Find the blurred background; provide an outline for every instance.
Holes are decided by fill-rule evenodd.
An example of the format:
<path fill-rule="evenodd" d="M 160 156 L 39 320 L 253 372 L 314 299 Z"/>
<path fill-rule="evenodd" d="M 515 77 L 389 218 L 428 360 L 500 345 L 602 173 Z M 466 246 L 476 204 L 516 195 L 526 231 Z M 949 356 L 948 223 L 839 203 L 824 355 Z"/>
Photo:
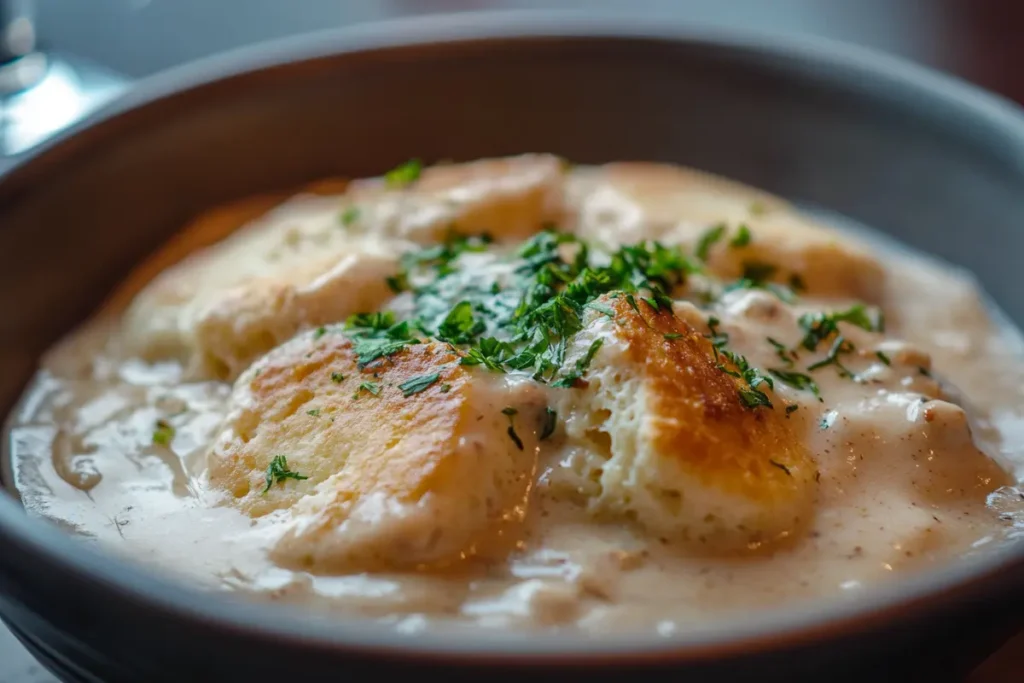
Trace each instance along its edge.
<path fill-rule="evenodd" d="M 22 154 L 143 77 L 214 53 L 270 39 L 387 18 L 479 10 L 546 9 L 617 12 L 646 17 L 661 17 L 715 27 L 751 29 L 780 34 L 813 35 L 863 45 L 952 73 L 1024 104 L 1024 0 L 383 0 L 0 0 L 0 158 Z M 53 679 L 32 661 L 0 624 L 0 683 L 52 683 Z M 968 683 L 1007 683 L 1024 681 L 1024 635 L 978 671 Z"/>
<path fill-rule="evenodd" d="M 0 155 L 12 155 L 25 151 L 115 94 L 125 83 L 217 52 L 273 38 L 387 18 L 462 11 L 554 8 L 563 10 L 610 11 L 688 21 L 716 27 L 738 27 L 778 33 L 815 35 L 868 46 L 953 73 L 1014 99 L 1024 102 L 1024 78 L 1015 67 L 1024 51 L 1017 38 L 1024 23 L 1024 3 L 1014 0 L 11 0 L 0 0 L 0 65 L 27 54 L 16 69 L 0 67 Z"/>

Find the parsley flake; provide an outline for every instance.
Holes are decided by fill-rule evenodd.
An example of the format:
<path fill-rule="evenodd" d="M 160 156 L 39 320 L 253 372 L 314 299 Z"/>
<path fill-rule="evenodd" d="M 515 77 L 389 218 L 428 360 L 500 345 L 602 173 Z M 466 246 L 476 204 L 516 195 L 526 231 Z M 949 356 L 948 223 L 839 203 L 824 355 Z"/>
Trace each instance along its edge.
<path fill-rule="evenodd" d="M 175 433 L 174 427 L 167 421 L 163 419 L 156 420 L 154 431 L 152 435 L 152 442 L 158 445 L 169 446 L 173 440 Z"/>
<path fill-rule="evenodd" d="M 601 303 L 595 302 L 590 302 L 586 307 L 597 311 L 609 317 L 615 318 L 615 311 L 611 307 Z"/>
<path fill-rule="evenodd" d="M 379 396 L 381 392 L 381 386 L 379 383 L 367 381 L 360 383 L 353 395 L 353 399 L 358 399 L 361 392 L 365 391 L 375 396 Z"/>
<path fill-rule="evenodd" d="M 767 341 L 775 348 L 777 357 L 789 367 L 792 367 L 794 363 L 795 353 L 782 343 L 770 337 L 767 337 Z"/>
<path fill-rule="evenodd" d="M 553 435 L 557 427 L 557 412 L 550 407 L 547 407 L 545 411 L 545 417 L 539 439 L 543 441 L 547 439 Z"/>
<path fill-rule="evenodd" d="M 395 187 L 403 187 L 408 185 L 415 181 L 420 177 L 423 167 L 422 161 L 414 158 L 402 164 L 387 172 L 384 177 L 388 186 Z"/>
<path fill-rule="evenodd" d="M 752 235 L 750 229 L 745 223 L 740 223 L 737 234 L 729 241 L 729 246 L 733 248 L 740 248 L 749 245 L 752 239 Z"/>
<path fill-rule="evenodd" d="M 408 397 L 412 395 L 423 391 L 439 380 L 440 375 L 437 372 L 412 378 L 397 387 L 403 392 L 403 397 Z"/>
<path fill-rule="evenodd" d="M 697 258 L 706 263 L 710 250 L 716 243 L 722 239 L 726 231 L 726 227 L 724 223 L 719 223 L 705 231 L 700 237 L 697 244 L 694 252 Z"/>
<path fill-rule="evenodd" d="M 506 407 L 501 412 L 509 418 L 509 426 L 506 433 L 519 450 L 524 450 L 524 445 L 521 439 L 516 432 L 514 426 L 514 418 L 518 411 L 518 410 L 512 407 Z"/>
<path fill-rule="evenodd" d="M 360 218 L 360 209 L 356 206 L 350 206 L 345 209 L 340 216 L 340 220 L 343 226 L 348 227 L 355 223 Z"/>
<path fill-rule="evenodd" d="M 308 480 L 307 476 L 298 473 L 290 470 L 288 466 L 286 456 L 282 455 L 275 455 L 266 470 L 265 487 L 261 494 L 267 493 L 273 485 L 288 479 L 299 480 Z"/>
<path fill-rule="evenodd" d="M 797 372 L 771 368 L 767 370 L 775 377 L 784 383 L 796 389 L 804 391 L 809 391 L 816 397 L 820 397 L 819 388 L 815 381 L 808 375 Z"/>

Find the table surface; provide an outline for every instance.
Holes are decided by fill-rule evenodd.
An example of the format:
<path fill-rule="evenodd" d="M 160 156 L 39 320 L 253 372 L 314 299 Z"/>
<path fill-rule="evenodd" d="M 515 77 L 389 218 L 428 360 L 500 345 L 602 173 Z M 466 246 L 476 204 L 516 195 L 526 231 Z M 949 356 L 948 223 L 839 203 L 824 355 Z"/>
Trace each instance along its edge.
<path fill-rule="evenodd" d="M 481 0 L 190 0 L 37 0 L 37 27 L 42 46 L 83 57 L 135 79 L 224 50 L 282 36 L 367 21 L 440 12 L 548 8 L 626 13 L 636 16 L 669 18 L 714 27 L 735 27 L 780 33 L 813 35 L 864 45 L 953 73 L 1014 100 L 1024 103 L 1024 71 L 1016 68 L 1024 54 L 1024 42 L 1018 38 L 1024 26 L 1024 3 L 1017 0 L 729 0 Z M 55 680 L 33 661 L 0 624 L 0 683 L 51 683 Z M 1024 637 L 1023 633 L 971 676 L 968 683 L 1009 683 L 1024 680 Z"/>

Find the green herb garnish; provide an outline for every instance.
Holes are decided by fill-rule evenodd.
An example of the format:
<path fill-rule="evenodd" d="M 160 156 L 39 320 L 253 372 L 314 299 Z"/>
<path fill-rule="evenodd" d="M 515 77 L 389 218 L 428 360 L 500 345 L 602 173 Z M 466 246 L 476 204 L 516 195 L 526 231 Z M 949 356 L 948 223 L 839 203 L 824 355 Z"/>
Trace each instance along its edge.
<path fill-rule="evenodd" d="M 387 172 L 384 177 L 387 184 L 392 187 L 403 187 L 415 181 L 420 177 L 423 167 L 422 162 L 418 159 L 414 158 L 402 164 Z"/>
<path fill-rule="evenodd" d="M 746 246 L 750 244 L 752 237 L 749 227 L 745 224 L 740 224 L 737 233 L 729 242 L 729 246 L 733 248 L 738 248 Z"/>
<path fill-rule="evenodd" d="M 288 479 L 299 480 L 308 480 L 307 476 L 298 473 L 290 470 L 288 466 L 286 456 L 282 455 L 275 455 L 267 468 L 265 480 L 266 485 L 262 492 L 264 494 L 269 491 L 273 485 Z"/>
<path fill-rule="evenodd" d="M 557 426 L 557 412 L 548 406 L 545 411 L 545 417 L 539 439 L 543 441 L 547 439 L 553 435 Z"/>
<path fill-rule="evenodd" d="M 414 377 L 403 383 L 398 387 L 403 393 L 404 398 L 412 395 L 423 391 L 439 380 L 440 374 L 435 372 L 431 374 Z"/>
<path fill-rule="evenodd" d="M 366 381 L 361 383 L 360 383 L 353 395 L 354 400 L 355 399 L 359 398 L 360 393 L 364 391 L 369 393 L 375 396 L 379 396 L 381 392 L 381 384 L 374 382 Z"/>
<path fill-rule="evenodd" d="M 336 383 L 342 383 L 345 379 L 344 374 L 337 372 L 332 372 L 330 376 L 331 380 Z"/>
<path fill-rule="evenodd" d="M 167 421 L 163 419 L 157 419 L 152 436 L 152 443 L 168 447 L 173 440 L 175 433 L 174 427 Z"/>
<path fill-rule="evenodd" d="M 808 375 L 797 372 L 771 368 L 767 370 L 779 380 L 788 385 L 799 390 L 809 391 L 816 397 L 820 397 L 819 388 L 815 381 Z"/>
<path fill-rule="evenodd" d="M 871 312 L 862 304 L 855 304 L 848 309 L 829 313 L 820 312 L 803 314 L 797 321 L 801 328 L 805 330 L 805 335 L 799 344 L 810 351 L 814 351 L 819 343 L 838 333 L 838 322 L 847 322 L 868 331 L 877 332 L 884 331 L 884 319 L 880 311 L 876 310 Z"/>
<path fill-rule="evenodd" d="M 876 351 L 875 355 L 881 362 L 887 366 L 891 366 L 891 359 L 882 351 Z"/>
<path fill-rule="evenodd" d="M 319 417 L 321 412 L 319 408 L 315 408 L 317 409 L 311 409 L 306 411 L 306 414 L 315 417 Z"/>
<path fill-rule="evenodd" d="M 601 303 L 595 302 L 591 302 L 586 305 L 587 308 L 590 308 L 610 317 L 615 317 L 615 311 L 611 307 Z"/>
<path fill-rule="evenodd" d="M 720 223 L 710 228 L 701 235 L 699 239 L 694 252 L 697 258 L 706 262 L 708 258 L 710 250 L 714 244 L 721 240 L 726 231 L 726 227 L 724 223 Z"/>
<path fill-rule="evenodd" d="M 466 344 L 471 343 L 478 336 L 486 330 L 485 324 L 481 321 L 474 319 L 472 304 L 468 301 L 462 301 L 452 309 L 438 328 L 437 335 L 439 339 L 455 344 Z"/>
<path fill-rule="evenodd" d="M 767 341 L 775 348 L 776 354 L 787 366 L 792 367 L 794 363 L 795 353 L 783 344 L 770 337 L 767 337 Z"/>
<path fill-rule="evenodd" d="M 808 366 L 808 371 L 813 371 L 833 364 L 837 369 L 840 376 L 842 377 L 855 378 L 854 373 L 844 366 L 840 360 L 840 355 L 851 353 L 854 349 L 853 344 L 845 339 L 842 335 L 838 335 L 835 339 L 824 359 Z"/>
<path fill-rule="evenodd" d="M 358 220 L 360 216 L 360 209 L 356 206 L 350 206 L 343 211 L 340 217 L 342 225 L 346 227 L 350 226 Z"/>
<path fill-rule="evenodd" d="M 507 430 L 507 434 L 519 450 L 524 450 L 524 445 L 521 439 L 516 432 L 514 426 L 514 418 L 518 411 L 518 410 L 512 407 L 506 407 L 501 412 L 509 418 L 509 426 Z"/>

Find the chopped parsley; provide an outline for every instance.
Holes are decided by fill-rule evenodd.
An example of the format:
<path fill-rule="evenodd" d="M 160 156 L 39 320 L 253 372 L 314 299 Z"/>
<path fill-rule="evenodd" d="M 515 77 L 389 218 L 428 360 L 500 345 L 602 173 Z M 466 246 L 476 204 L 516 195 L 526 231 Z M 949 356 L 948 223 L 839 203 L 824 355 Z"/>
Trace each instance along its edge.
<path fill-rule="evenodd" d="M 511 355 L 509 344 L 492 337 L 488 337 L 479 341 L 477 345 L 469 349 L 467 354 L 460 359 L 460 364 L 466 366 L 482 365 L 497 372 L 505 372 L 503 364 Z"/>
<path fill-rule="evenodd" d="M 381 386 L 378 382 L 365 381 L 360 383 L 353 395 L 353 399 L 357 399 L 363 391 L 367 392 L 375 396 L 379 396 L 381 392 Z"/>
<path fill-rule="evenodd" d="M 599 338 L 593 341 L 584 355 L 576 361 L 574 371 L 567 374 L 552 384 L 553 387 L 558 387 L 565 388 L 574 386 L 589 367 L 597 353 L 603 344 L 603 340 Z"/>
<path fill-rule="evenodd" d="M 607 316 L 614 318 L 615 316 L 615 311 L 611 307 L 601 303 L 597 302 L 588 303 L 586 307 L 597 311 Z"/>
<path fill-rule="evenodd" d="M 288 479 L 299 480 L 308 480 L 307 476 L 300 474 L 289 469 L 285 455 L 275 455 L 272 459 L 266 471 L 265 482 L 265 487 L 262 492 L 264 494 L 268 492 L 272 486 L 283 481 Z"/>
<path fill-rule="evenodd" d="M 439 327 L 437 333 L 439 339 L 455 344 L 465 344 L 472 343 L 474 339 L 486 330 L 486 326 L 482 321 L 474 319 L 472 304 L 468 301 L 462 301 L 452 308 Z"/>
<path fill-rule="evenodd" d="M 174 427 L 167 421 L 163 419 L 157 419 L 152 436 L 152 443 L 164 446 L 169 446 L 173 440 L 175 433 Z"/>
<path fill-rule="evenodd" d="M 787 417 L 798 409 L 799 406 L 796 404 L 788 404 L 785 409 L 785 413 Z"/>
<path fill-rule="evenodd" d="M 364 369 L 374 361 L 391 356 L 403 349 L 410 342 L 402 340 L 374 339 L 360 339 L 355 341 L 355 349 L 357 356 L 357 366 L 360 370 Z"/>
<path fill-rule="evenodd" d="M 759 407 L 765 407 L 772 408 L 773 405 L 767 395 L 763 392 L 753 388 L 740 388 L 739 393 L 740 398 L 745 407 L 753 409 Z"/>
<path fill-rule="evenodd" d="M 319 417 L 321 412 L 319 408 L 314 408 L 316 409 L 311 409 L 306 411 L 306 414 L 315 417 Z"/>
<path fill-rule="evenodd" d="M 738 231 L 729 242 L 729 246 L 733 248 L 740 248 L 749 245 L 752 239 L 752 235 L 750 229 L 744 222 L 739 225 Z"/>
<path fill-rule="evenodd" d="M 683 335 L 679 333 L 667 333 L 663 335 L 664 339 L 670 341 L 680 339 Z"/>
<path fill-rule="evenodd" d="M 718 369 L 729 375 L 743 380 L 748 386 L 741 387 L 738 392 L 742 403 L 749 408 L 765 407 L 774 408 L 767 394 L 757 387 L 764 385 L 770 388 L 774 388 L 774 384 L 772 379 L 763 375 L 755 368 L 750 365 L 746 358 L 723 347 L 717 350 L 721 357 L 725 358 L 734 367 L 731 368 L 722 363 L 717 364 Z"/>
<path fill-rule="evenodd" d="M 326 327 L 320 326 L 314 331 L 313 335 L 313 339 L 316 340 L 320 338 L 326 334 Z"/>
<path fill-rule="evenodd" d="M 340 216 L 340 220 L 343 226 L 348 227 L 355 223 L 360 218 L 360 209 L 356 206 L 350 206 L 345 209 Z"/>
<path fill-rule="evenodd" d="M 785 303 L 794 303 L 796 297 L 792 288 L 770 281 L 779 268 L 772 264 L 756 261 L 748 261 L 743 264 L 743 271 L 741 277 L 724 288 L 722 292 L 727 292 L 745 289 L 762 289 L 770 292 Z"/>
<path fill-rule="evenodd" d="M 353 339 L 354 350 L 357 356 L 357 367 L 362 370 L 375 361 L 391 356 L 403 349 L 406 345 L 418 344 L 419 340 L 413 335 L 408 321 L 396 322 L 394 314 L 390 310 L 369 314 L 357 314 L 349 317 L 345 325 L 345 333 Z"/>
<path fill-rule="evenodd" d="M 851 353 L 854 349 L 853 344 L 844 338 L 843 335 L 837 335 L 827 353 L 825 358 L 808 366 L 808 371 L 813 371 L 833 364 L 841 377 L 852 378 L 856 378 L 855 374 L 843 365 L 840 359 L 840 355 Z"/>
<path fill-rule="evenodd" d="M 524 445 L 521 439 L 516 432 L 514 426 L 514 418 L 518 411 L 518 410 L 512 407 L 506 407 L 501 412 L 509 418 L 509 426 L 506 433 L 519 450 L 524 450 Z"/>
<path fill-rule="evenodd" d="M 550 407 L 546 407 L 544 421 L 539 439 L 543 441 L 547 439 L 553 435 L 557 427 L 557 412 Z"/>
<path fill-rule="evenodd" d="M 330 376 L 331 380 L 336 383 L 342 383 L 345 379 L 345 375 L 341 373 L 337 372 L 332 372 Z"/>
<path fill-rule="evenodd" d="M 782 382 L 796 389 L 804 391 L 809 391 L 816 397 L 820 397 L 819 388 L 815 381 L 808 375 L 796 372 L 773 368 L 767 370 L 776 378 Z"/>
<path fill-rule="evenodd" d="M 439 380 L 440 374 L 435 372 L 430 374 L 414 377 L 399 385 L 398 387 L 403 393 L 404 398 L 412 395 L 423 391 Z"/>
<path fill-rule="evenodd" d="M 441 385 L 440 390 L 441 393 L 447 393 L 451 390 L 451 385 L 447 383 Z"/>
<path fill-rule="evenodd" d="M 414 158 L 402 164 L 387 172 L 384 177 L 387 184 L 392 187 L 403 187 L 408 185 L 415 181 L 420 177 L 423 167 L 422 162 L 418 159 Z"/>
<path fill-rule="evenodd" d="M 875 355 L 881 362 L 887 366 L 891 366 L 891 360 L 888 355 L 881 351 L 876 351 Z"/>
<path fill-rule="evenodd" d="M 710 250 L 716 243 L 722 239 L 726 231 L 726 227 L 724 223 L 719 223 L 705 231 L 699 239 L 694 252 L 696 257 L 702 261 L 706 262 L 709 256 Z"/>
<path fill-rule="evenodd" d="M 787 346 L 776 340 L 770 337 L 767 337 L 767 341 L 775 348 L 777 357 L 789 367 L 793 366 L 796 355 L 795 352 L 790 350 Z"/>
<path fill-rule="evenodd" d="M 798 321 L 799 326 L 805 331 L 805 335 L 799 344 L 808 350 L 814 351 L 819 343 L 839 333 L 838 322 L 846 322 L 866 330 L 874 332 L 884 332 L 884 318 L 879 310 L 869 311 L 867 307 L 862 304 L 855 304 L 848 309 L 829 313 L 820 312 L 803 314 Z"/>

